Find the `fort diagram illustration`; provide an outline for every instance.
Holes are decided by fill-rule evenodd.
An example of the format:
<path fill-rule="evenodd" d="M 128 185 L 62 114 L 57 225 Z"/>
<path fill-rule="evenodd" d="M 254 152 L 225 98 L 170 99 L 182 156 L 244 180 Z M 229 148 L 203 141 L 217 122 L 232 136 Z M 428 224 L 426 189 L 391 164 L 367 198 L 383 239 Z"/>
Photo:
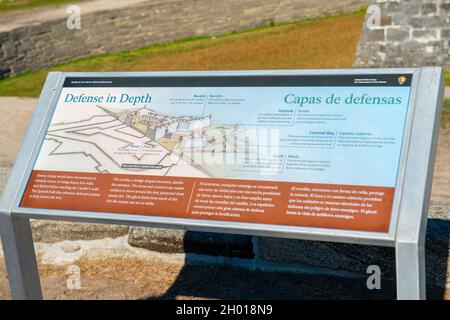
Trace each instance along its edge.
<path fill-rule="evenodd" d="M 79 171 L 85 171 L 115 173 L 132 173 L 149 175 L 170 176 L 211 177 L 226 175 L 225 168 L 216 165 L 210 159 L 228 153 L 237 153 L 245 142 L 241 140 L 241 130 L 238 125 L 223 125 L 213 124 L 211 115 L 199 116 L 168 116 L 146 107 L 125 109 L 118 109 L 96 105 L 95 111 L 90 113 L 88 118 L 80 121 L 67 121 L 51 124 L 47 132 L 35 169 L 46 170 L 76 170 L 78 163 L 83 163 Z M 91 168 L 86 168 L 87 162 Z"/>

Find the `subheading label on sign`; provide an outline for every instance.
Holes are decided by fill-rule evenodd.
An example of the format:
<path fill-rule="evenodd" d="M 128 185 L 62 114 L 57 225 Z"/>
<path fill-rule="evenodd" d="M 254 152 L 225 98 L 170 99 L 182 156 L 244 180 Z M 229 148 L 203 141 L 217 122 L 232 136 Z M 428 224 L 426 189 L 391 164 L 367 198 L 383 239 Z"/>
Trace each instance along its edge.
<path fill-rule="evenodd" d="M 411 74 L 359 76 L 286 77 L 277 81 L 237 77 L 233 87 L 228 78 L 212 77 L 187 81 L 160 79 L 161 83 L 150 77 L 141 79 L 67 79 L 21 202 L 22 207 L 132 214 L 340 229 L 385 232 L 389 226 L 409 98 Z"/>

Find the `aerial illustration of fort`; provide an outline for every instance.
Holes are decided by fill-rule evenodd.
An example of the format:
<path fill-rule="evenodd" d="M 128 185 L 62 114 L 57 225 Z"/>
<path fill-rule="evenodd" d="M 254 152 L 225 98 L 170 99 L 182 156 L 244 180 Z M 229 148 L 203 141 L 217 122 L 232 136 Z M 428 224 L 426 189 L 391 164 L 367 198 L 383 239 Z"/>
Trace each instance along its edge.
<path fill-rule="evenodd" d="M 34 169 L 88 172 L 122 173 L 167 176 L 213 177 L 227 176 L 227 169 L 223 166 L 217 165 L 216 161 L 218 154 L 236 153 L 239 145 L 245 142 L 239 140 L 239 125 L 223 125 L 213 124 L 211 115 L 199 116 L 170 116 L 159 113 L 147 107 L 124 109 L 118 109 L 97 105 L 95 111 L 89 113 L 89 117 L 83 120 L 52 123 L 48 130 Z"/>

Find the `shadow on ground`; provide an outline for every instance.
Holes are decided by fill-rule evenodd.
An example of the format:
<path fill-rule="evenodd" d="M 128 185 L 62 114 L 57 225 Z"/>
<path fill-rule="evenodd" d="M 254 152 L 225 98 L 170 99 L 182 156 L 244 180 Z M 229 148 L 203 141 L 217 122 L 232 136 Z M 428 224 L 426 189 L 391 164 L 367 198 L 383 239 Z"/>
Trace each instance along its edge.
<path fill-rule="evenodd" d="M 369 291 L 366 287 L 366 278 L 352 279 L 346 279 L 328 276 L 290 273 L 255 271 L 227 267 L 219 268 L 214 268 L 214 273 L 210 272 L 207 266 L 189 265 L 189 261 L 173 285 L 163 296 L 150 298 L 154 299 L 175 299 L 179 297 L 198 297 L 214 299 L 280 299 L 285 300 L 296 299 L 395 299 L 395 287 L 393 282 L 383 282 L 381 290 Z"/>
<path fill-rule="evenodd" d="M 367 254 L 372 258 L 375 250 L 380 256 L 382 275 L 381 290 L 368 290 L 366 283 L 368 275 L 363 270 L 359 270 L 360 277 L 340 277 L 336 276 L 290 272 L 279 272 L 256 270 L 225 266 L 213 267 L 200 264 L 192 253 L 187 253 L 185 265 L 168 291 L 160 296 L 147 299 L 175 299 L 179 297 L 193 297 L 215 299 L 338 299 L 395 299 L 396 295 L 394 250 L 390 248 L 375 247 L 367 247 L 371 252 Z M 427 299 L 449 299 L 449 295 L 445 290 L 448 266 L 450 230 L 450 220 L 429 219 L 426 248 L 427 282 Z M 361 252 L 361 246 L 345 244 L 332 244 L 341 247 L 341 251 L 351 252 L 353 247 L 359 247 L 357 252 Z M 364 252 L 359 256 L 358 260 L 364 259 Z M 193 236 L 186 233 L 185 240 Z"/>

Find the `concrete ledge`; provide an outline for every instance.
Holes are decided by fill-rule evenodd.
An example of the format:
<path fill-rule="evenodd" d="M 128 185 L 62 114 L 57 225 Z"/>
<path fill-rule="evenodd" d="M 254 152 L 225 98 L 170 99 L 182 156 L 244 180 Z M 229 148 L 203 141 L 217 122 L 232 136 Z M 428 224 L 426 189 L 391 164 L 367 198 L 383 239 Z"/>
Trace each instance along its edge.
<path fill-rule="evenodd" d="M 181 230 L 137 227 L 131 227 L 128 240 L 128 243 L 132 246 L 148 249 L 154 251 L 170 253 L 193 253 L 216 256 L 246 258 L 250 259 L 254 257 L 252 240 L 251 236 L 196 232 L 188 232 Z"/>
<path fill-rule="evenodd" d="M 153 228 L 135 227 L 131 227 L 128 238 L 128 243 L 132 246 L 136 247 L 143 248 L 154 251 L 172 253 L 179 253 L 184 252 L 184 239 L 185 231 L 181 230 L 165 229 Z"/>
<path fill-rule="evenodd" d="M 95 240 L 109 238 L 118 238 L 127 235 L 129 231 L 129 226 L 121 225 L 96 224 L 94 223 L 77 223 L 60 221 L 38 220 L 31 220 L 31 223 L 33 235 L 33 240 L 36 242 L 49 243 L 54 243 L 66 240 Z"/>

